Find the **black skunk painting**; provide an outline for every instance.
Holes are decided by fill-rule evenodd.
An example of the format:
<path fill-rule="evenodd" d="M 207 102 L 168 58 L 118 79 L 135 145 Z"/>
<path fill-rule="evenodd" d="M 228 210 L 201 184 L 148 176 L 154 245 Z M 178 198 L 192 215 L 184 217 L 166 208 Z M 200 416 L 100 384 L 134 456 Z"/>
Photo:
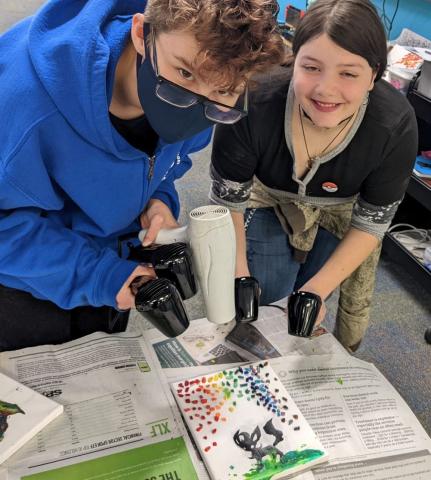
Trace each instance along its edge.
<path fill-rule="evenodd" d="M 236 444 L 238 446 L 244 450 L 251 453 L 251 458 L 257 461 L 259 465 L 261 465 L 264 457 L 270 455 L 275 458 L 278 456 L 280 461 L 284 454 L 276 446 L 279 442 L 283 441 L 283 434 L 281 430 L 276 429 L 272 422 L 271 418 L 262 428 L 267 435 L 275 437 L 275 439 L 272 445 L 263 446 L 259 446 L 258 443 L 261 437 L 261 432 L 258 425 L 251 434 L 244 432 L 237 431 L 233 437 Z"/>

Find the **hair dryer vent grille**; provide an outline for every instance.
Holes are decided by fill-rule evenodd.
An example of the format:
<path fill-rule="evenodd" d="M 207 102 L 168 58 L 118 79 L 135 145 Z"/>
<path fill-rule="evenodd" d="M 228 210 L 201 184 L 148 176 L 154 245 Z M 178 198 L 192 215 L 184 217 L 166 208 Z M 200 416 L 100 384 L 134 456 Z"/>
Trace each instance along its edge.
<path fill-rule="evenodd" d="M 190 213 L 190 217 L 196 219 L 200 218 L 209 220 L 211 219 L 223 217 L 229 214 L 228 208 L 222 206 L 214 205 L 207 205 L 209 206 L 204 206 L 193 209 Z"/>

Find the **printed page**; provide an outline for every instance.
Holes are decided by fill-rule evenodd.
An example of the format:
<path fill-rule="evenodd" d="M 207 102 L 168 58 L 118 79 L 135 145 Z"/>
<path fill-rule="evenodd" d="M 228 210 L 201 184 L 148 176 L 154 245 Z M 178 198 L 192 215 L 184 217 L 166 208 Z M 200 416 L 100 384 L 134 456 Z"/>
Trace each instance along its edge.
<path fill-rule="evenodd" d="M 175 338 L 167 338 L 156 329 L 145 330 L 143 333 L 146 339 L 153 347 L 162 368 L 192 367 L 193 366 L 234 363 L 241 363 L 248 360 L 237 353 L 233 347 L 226 344 L 225 338 L 235 325 L 234 321 L 224 325 L 218 325 L 210 322 L 205 318 L 192 321 L 189 327 L 185 333 Z"/>
<path fill-rule="evenodd" d="M 287 333 L 287 322 L 284 312 L 275 307 L 262 307 L 259 311 L 259 319 L 254 323 L 241 325 L 241 331 L 239 336 L 242 340 L 242 347 L 225 339 L 235 327 L 235 321 L 225 325 L 218 325 L 210 322 L 205 318 L 192 321 L 189 327 L 185 333 L 175 338 L 167 338 L 156 329 L 145 330 L 143 334 L 152 346 L 162 368 L 170 368 L 193 367 L 201 365 L 221 365 L 239 363 L 290 354 L 299 355 L 316 355 L 324 353 L 348 354 L 334 336 L 323 329 L 319 330 L 320 335 L 307 339 L 292 336 Z M 251 351 L 259 344 L 264 345 L 261 350 L 276 352 L 272 354 L 258 356 Z M 260 343 L 255 337 L 262 337 Z"/>
<path fill-rule="evenodd" d="M 431 440 L 410 409 L 398 393 L 373 365 L 355 358 L 342 355 L 323 355 L 314 357 L 288 356 L 270 360 L 270 363 L 330 455 L 329 466 L 319 467 L 312 470 L 315 480 L 399 480 L 408 478 L 414 480 L 429 480 L 431 476 Z M 163 369 L 167 383 L 177 382 L 189 377 L 213 373 L 219 370 L 219 365 L 205 367 L 192 367 L 188 369 Z"/>
<path fill-rule="evenodd" d="M 287 320 L 286 313 L 275 307 L 269 306 L 259 308 L 259 319 L 251 324 L 261 332 L 264 337 L 279 351 L 282 356 L 289 355 L 309 355 L 332 354 L 342 354 L 349 356 L 347 352 L 334 336 L 323 328 L 318 329 L 315 335 L 309 339 L 293 336 L 288 334 Z"/>
<path fill-rule="evenodd" d="M 371 364 L 352 357 L 333 355 L 322 355 L 306 357 L 295 356 L 273 359 L 270 363 L 319 438 L 331 457 L 331 462 L 357 461 L 391 455 L 397 455 L 431 449 L 431 440 L 404 400 L 380 372 Z"/>
<path fill-rule="evenodd" d="M 14 471 L 8 480 L 120 480 L 144 480 L 158 479 L 173 480 L 198 480 L 202 478 L 196 471 L 188 454 L 184 438 L 179 437 L 110 454 L 60 467 L 35 473 L 28 473 L 23 476 L 16 476 Z"/>
<path fill-rule="evenodd" d="M 10 479 L 13 471 L 17 479 L 25 472 L 36 472 L 97 458 L 157 443 L 176 452 L 178 458 L 184 454 L 183 446 L 176 443 L 176 439 L 183 436 L 187 449 L 191 451 L 196 470 L 202 467 L 197 461 L 176 407 L 170 398 L 170 392 L 160 383 L 158 368 L 139 332 L 132 332 L 112 335 L 97 333 L 62 345 L 38 347 L 0 354 L 0 370 L 26 385 L 64 405 L 64 414 L 49 425 L 32 440 L 10 458 L 6 465 L 9 469 Z"/>
<path fill-rule="evenodd" d="M 313 472 L 316 480 L 387 480 L 427 480 L 431 478 L 431 456 L 429 452 L 425 450 L 424 451 L 402 454 L 374 459 L 355 461 L 320 468 L 316 468 Z"/>

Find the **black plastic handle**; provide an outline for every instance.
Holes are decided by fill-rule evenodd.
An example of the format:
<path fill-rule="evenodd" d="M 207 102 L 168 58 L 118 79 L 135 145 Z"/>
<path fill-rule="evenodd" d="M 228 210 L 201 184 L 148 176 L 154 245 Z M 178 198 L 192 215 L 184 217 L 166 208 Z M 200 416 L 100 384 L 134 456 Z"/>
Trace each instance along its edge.
<path fill-rule="evenodd" d="M 257 320 L 258 314 L 260 291 L 258 280 L 256 278 L 249 276 L 251 277 L 240 277 L 235 279 L 235 298 L 236 320 L 238 322 L 249 322 Z"/>
<path fill-rule="evenodd" d="M 289 334 L 302 337 L 310 337 L 312 333 L 322 304 L 322 300 L 320 296 L 314 293 L 305 291 L 294 291 L 288 298 L 287 308 L 288 322 L 288 330 Z"/>

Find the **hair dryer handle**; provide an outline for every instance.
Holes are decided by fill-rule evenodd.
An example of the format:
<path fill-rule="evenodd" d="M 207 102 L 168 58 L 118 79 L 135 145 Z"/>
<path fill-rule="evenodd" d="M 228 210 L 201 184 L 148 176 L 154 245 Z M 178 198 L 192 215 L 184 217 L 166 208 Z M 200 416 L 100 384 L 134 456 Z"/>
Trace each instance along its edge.
<path fill-rule="evenodd" d="M 188 242 L 187 231 L 187 226 L 180 227 L 171 229 L 161 229 L 158 234 L 156 238 L 154 243 L 159 244 L 168 244 L 182 242 Z M 139 241 L 142 243 L 148 230 L 149 229 L 142 229 L 138 235 Z"/>

